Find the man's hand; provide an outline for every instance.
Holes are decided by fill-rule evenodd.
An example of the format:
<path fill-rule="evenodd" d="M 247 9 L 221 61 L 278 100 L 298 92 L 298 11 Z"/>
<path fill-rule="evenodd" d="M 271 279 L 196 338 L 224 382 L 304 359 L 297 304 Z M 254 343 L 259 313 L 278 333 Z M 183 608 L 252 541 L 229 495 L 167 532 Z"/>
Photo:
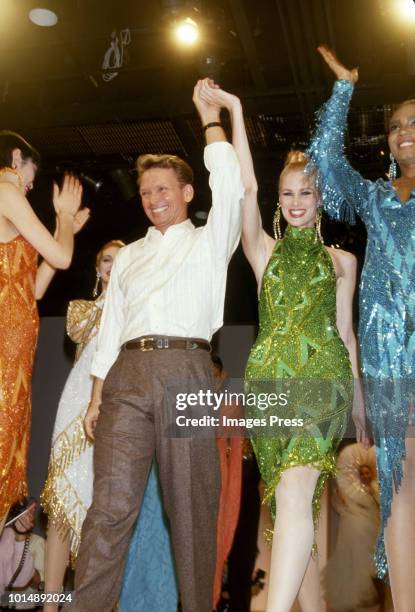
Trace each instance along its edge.
<path fill-rule="evenodd" d="M 86 434 L 90 441 L 94 441 L 95 437 L 95 430 L 99 414 L 99 409 L 102 402 L 102 391 L 104 380 L 97 377 L 93 377 L 93 385 L 91 395 L 91 399 L 88 408 L 87 412 L 84 419 L 84 429 Z"/>
<path fill-rule="evenodd" d="M 87 412 L 84 419 L 84 426 L 85 432 L 87 436 L 90 441 L 94 441 L 95 437 L 95 430 L 97 422 L 99 415 L 99 409 L 101 401 L 93 398 L 89 404 Z"/>
<path fill-rule="evenodd" d="M 334 52 L 326 45 L 320 45 L 317 50 L 323 58 L 327 65 L 332 70 L 335 75 L 337 79 L 348 80 L 355 84 L 358 80 L 358 68 L 348 69 L 338 60 Z"/>
<path fill-rule="evenodd" d="M 202 98 L 201 94 L 203 85 L 208 88 L 209 79 L 204 79 L 197 82 L 194 88 L 193 97 L 193 101 L 199 114 L 203 125 L 206 125 L 207 123 L 216 122 L 220 120 L 220 105 L 215 104 L 207 100 Z"/>

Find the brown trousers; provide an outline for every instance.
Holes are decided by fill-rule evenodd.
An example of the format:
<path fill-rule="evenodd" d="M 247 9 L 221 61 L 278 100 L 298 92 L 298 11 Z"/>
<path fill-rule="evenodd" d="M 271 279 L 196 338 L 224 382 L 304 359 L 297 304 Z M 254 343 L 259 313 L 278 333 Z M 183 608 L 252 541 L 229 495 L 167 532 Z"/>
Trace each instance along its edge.
<path fill-rule="evenodd" d="M 218 455 L 214 436 L 191 436 L 185 431 L 180 438 L 172 436 L 171 418 L 188 411 L 178 412 L 171 404 L 172 390 L 197 393 L 199 389 L 214 388 L 213 371 L 210 354 L 202 350 L 157 350 L 145 352 L 123 349 L 107 376 L 103 390 L 103 400 L 97 425 L 94 454 L 94 483 L 93 500 L 83 525 L 81 546 L 77 562 L 75 578 L 75 602 L 68 608 L 73 612 L 110 612 L 118 600 L 129 543 L 136 518 L 139 512 L 152 460 L 156 452 L 164 507 L 169 520 L 183 612 L 211 612 L 216 555 L 216 527 L 220 486 Z M 200 407 L 200 417 L 206 409 Z"/>

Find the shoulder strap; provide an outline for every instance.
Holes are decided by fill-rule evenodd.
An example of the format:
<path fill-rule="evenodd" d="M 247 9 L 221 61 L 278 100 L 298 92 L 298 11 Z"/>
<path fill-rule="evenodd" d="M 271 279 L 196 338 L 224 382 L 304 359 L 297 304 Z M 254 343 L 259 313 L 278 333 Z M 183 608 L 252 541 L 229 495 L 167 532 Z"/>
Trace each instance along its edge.
<path fill-rule="evenodd" d="M 6 591 L 11 589 L 13 585 L 23 568 L 27 555 L 29 549 L 30 539 L 30 535 L 26 536 L 26 537 L 22 555 L 18 566 L 9 583 L 6 588 Z"/>

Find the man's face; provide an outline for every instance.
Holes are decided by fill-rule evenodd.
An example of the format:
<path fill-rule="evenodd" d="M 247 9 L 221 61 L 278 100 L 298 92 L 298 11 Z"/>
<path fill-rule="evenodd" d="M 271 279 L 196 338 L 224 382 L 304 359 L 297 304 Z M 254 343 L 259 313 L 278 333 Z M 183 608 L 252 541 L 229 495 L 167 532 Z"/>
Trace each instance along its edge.
<path fill-rule="evenodd" d="M 26 513 L 21 516 L 15 523 L 17 529 L 20 533 L 24 533 L 33 529 L 35 522 L 36 506 L 36 502 L 33 501 Z"/>
<path fill-rule="evenodd" d="M 190 185 L 181 185 L 178 180 L 175 171 L 171 168 L 160 168 L 154 167 L 144 172 L 140 180 L 139 191 L 145 213 L 152 223 L 160 232 L 164 233 L 171 226 L 182 222 L 186 220 L 188 215 L 187 212 L 188 205 L 193 197 L 193 187 Z"/>

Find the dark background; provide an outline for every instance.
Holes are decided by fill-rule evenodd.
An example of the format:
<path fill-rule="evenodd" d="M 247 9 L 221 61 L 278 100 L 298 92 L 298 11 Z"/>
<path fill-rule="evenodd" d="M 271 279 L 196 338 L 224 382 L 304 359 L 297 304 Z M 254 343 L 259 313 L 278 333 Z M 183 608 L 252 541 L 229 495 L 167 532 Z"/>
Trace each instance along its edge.
<path fill-rule="evenodd" d="M 64 315 L 68 299 L 90 296 L 94 278 L 94 256 L 103 243 L 117 237 L 129 242 L 143 235 L 148 227 L 135 192 L 134 161 L 138 154 L 149 152 L 176 153 L 188 160 L 196 172 L 196 197 L 189 211 L 194 222 L 200 224 L 210 205 L 207 175 L 202 163 L 203 135 L 191 100 L 193 85 L 199 77 L 209 75 L 242 99 L 260 189 L 259 198 L 265 226 L 270 231 L 276 203 L 276 181 L 286 152 L 292 147 L 306 148 L 316 111 L 329 94 L 334 79 L 315 50 L 319 42 L 328 42 L 347 66 L 359 65 L 360 74 L 349 122 L 348 154 L 354 165 L 368 178 L 385 175 L 388 158 L 385 135 L 393 104 L 415 93 L 415 23 L 399 13 L 400 6 L 414 4 L 407 0 L 148 0 L 18 0 L 0 0 L 0 107 L 1 127 L 17 130 L 42 153 L 42 166 L 30 199 L 41 218 L 52 230 L 54 219 L 51 203 L 51 185 L 66 168 L 103 182 L 98 192 L 85 183 L 85 203 L 92 209 L 92 217 L 86 229 L 77 238 L 73 264 L 67 272 L 59 272 L 39 307 L 42 315 Z M 254 278 L 239 248 L 230 265 L 225 317 L 227 324 L 256 322 L 256 292 Z M 327 221 L 322 225 L 327 244 L 337 243 L 362 258 L 366 236 L 361 225 L 351 229 Z M 101 65 L 113 33 L 129 27 L 132 41 L 125 47 L 123 65 L 109 82 Z M 201 26 L 201 41 L 192 48 L 181 48 L 172 38 L 172 20 L 190 14 Z M 57 26 L 43 29 L 29 22 L 28 11 L 35 6 L 52 7 L 60 17 Z"/>

